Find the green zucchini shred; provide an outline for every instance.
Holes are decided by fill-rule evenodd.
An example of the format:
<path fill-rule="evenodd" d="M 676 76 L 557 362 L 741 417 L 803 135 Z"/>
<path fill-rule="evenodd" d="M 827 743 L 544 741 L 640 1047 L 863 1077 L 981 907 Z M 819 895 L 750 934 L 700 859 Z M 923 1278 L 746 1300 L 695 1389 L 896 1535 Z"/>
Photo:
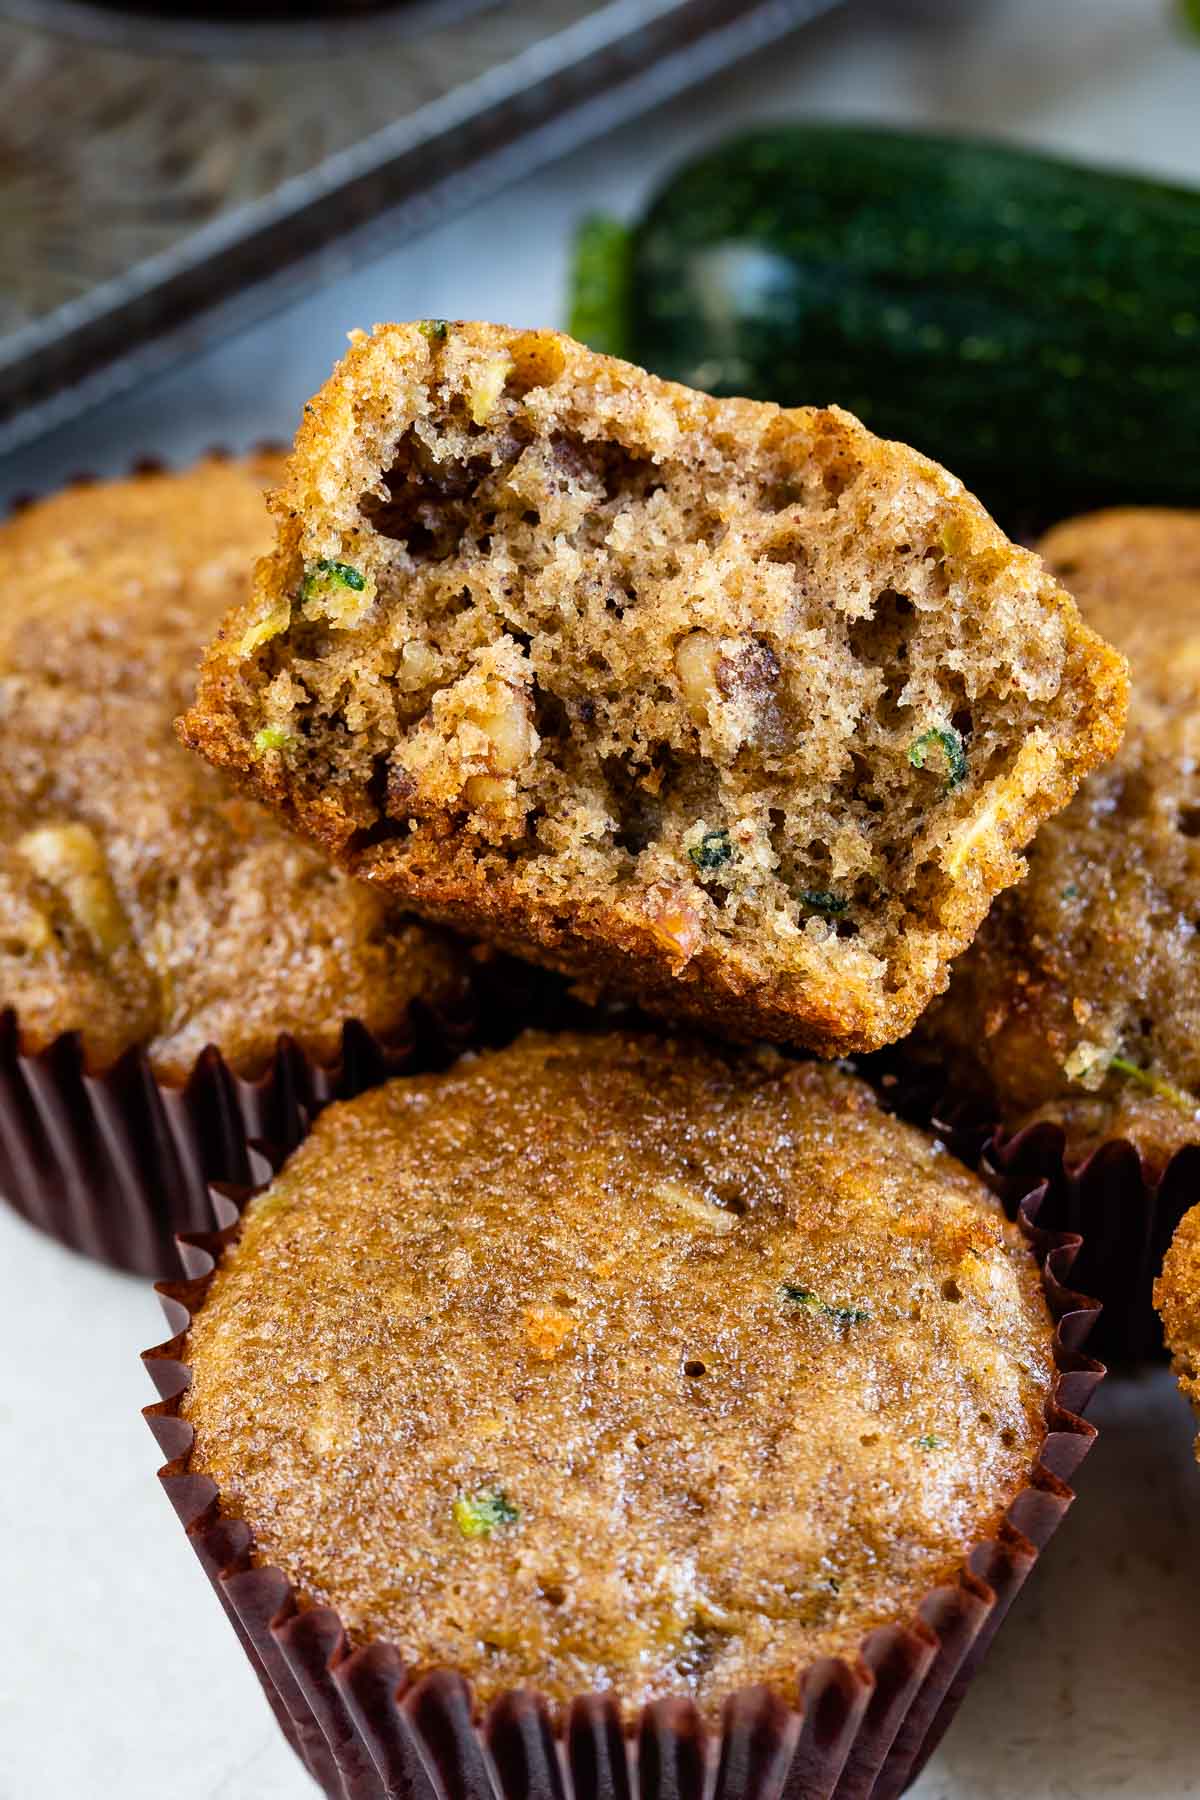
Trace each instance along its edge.
<path fill-rule="evenodd" d="M 293 741 L 292 734 L 280 725 L 268 725 L 258 730 L 253 737 L 253 746 L 255 755 L 260 757 L 270 751 L 284 751 Z"/>
<path fill-rule="evenodd" d="M 1167 1081 L 1120 1055 L 1115 1055 L 1109 1059 L 1108 1068 L 1133 1081 L 1147 1090 L 1168 1100 L 1181 1109 L 1193 1114 L 1200 1112 L 1200 1101 Z"/>
<path fill-rule="evenodd" d="M 963 738 L 953 726 L 934 726 L 922 733 L 908 748 L 908 761 L 914 768 L 923 769 L 931 750 L 940 749 L 944 756 L 946 765 L 946 792 L 952 792 L 967 780 L 968 764 Z"/>
<path fill-rule="evenodd" d="M 448 336 L 449 324 L 445 319 L 426 319 L 418 322 L 418 328 L 422 335 L 430 342 L 441 342 Z"/>
<path fill-rule="evenodd" d="M 712 872 L 728 863 L 732 859 L 733 851 L 728 831 L 720 828 L 705 833 L 698 843 L 692 846 L 688 851 L 689 858 L 700 873 Z"/>
<path fill-rule="evenodd" d="M 783 1283 L 780 1287 L 780 1296 L 787 1303 L 820 1312 L 839 1325 L 852 1325 L 870 1321 L 870 1312 L 864 1308 L 822 1301 L 813 1291 L 791 1283 Z"/>
<path fill-rule="evenodd" d="M 363 574 L 352 565 L 328 559 L 319 559 L 306 570 L 300 592 L 301 601 L 308 600 L 321 591 L 334 587 L 342 587 L 355 592 L 363 592 L 366 584 Z"/>
<path fill-rule="evenodd" d="M 453 1503 L 451 1510 L 454 1522 L 463 1537 L 469 1539 L 488 1538 L 498 1528 L 515 1523 L 520 1516 L 519 1509 L 509 1499 L 502 1489 L 488 1490 L 484 1489 L 471 1496 L 459 1496 Z"/>
<path fill-rule="evenodd" d="M 916 1441 L 918 1448 L 925 1452 L 931 1452 L 946 1447 L 947 1440 L 935 1433 L 924 1433 Z"/>
<path fill-rule="evenodd" d="M 800 902 L 814 912 L 830 916 L 837 916 L 847 912 L 849 905 L 848 900 L 830 891 L 818 890 L 802 890 L 799 895 Z"/>
<path fill-rule="evenodd" d="M 864 1308 L 821 1302 L 821 1310 L 836 1323 L 844 1325 L 852 1325 L 868 1322 L 870 1318 L 870 1311 Z"/>

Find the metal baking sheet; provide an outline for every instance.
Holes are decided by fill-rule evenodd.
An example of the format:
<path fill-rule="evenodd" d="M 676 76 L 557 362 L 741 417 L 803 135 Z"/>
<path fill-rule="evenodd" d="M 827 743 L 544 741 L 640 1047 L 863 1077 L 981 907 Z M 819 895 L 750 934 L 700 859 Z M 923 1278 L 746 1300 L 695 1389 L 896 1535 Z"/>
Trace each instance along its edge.
<path fill-rule="evenodd" d="M 234 7 L 206 9 L 127 10 L 55 0 L 0 1 L 0 454 L 152 374 L 221 333 L 228 334 L 461 207 L 832 9 L 840 0 L 412 0 L 407 4 L 332 8 Z"/>

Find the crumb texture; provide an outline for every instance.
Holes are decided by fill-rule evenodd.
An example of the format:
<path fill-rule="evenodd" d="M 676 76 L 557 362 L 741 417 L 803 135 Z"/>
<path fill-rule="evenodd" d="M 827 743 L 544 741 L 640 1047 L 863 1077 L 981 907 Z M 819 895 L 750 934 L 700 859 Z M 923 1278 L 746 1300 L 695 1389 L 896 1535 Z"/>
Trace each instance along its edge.
<path fill-rule="evenodd" d="M 993 1531 L 1038 1459 L 1053 1376 L 1053 1335 L 1033 1255 L 981 1182 L 918 1132 L 882 1114 L 868 1088 L 831 1067 L 638 1036 L 533 1035 L 438 1077 L 405 1079 L 322 1114 L 313 1135 L 251 1209 L 192 1326 L 184 1353 L 194 1376 L 183 1407 L 197 1434 L 191 1467 L 213 1475 L 229 1509 L 251 1523 L 262 1559 L 279 1565 L 310 1600 L 337 1606 L 355 1642 L 392 1641 L 415 1668 L 443 1662 L 466 1672 L 483 1700 L 526 1680 L 559 1701 L 606 1688 L 631 1708 L 661 1695 L 692 1694 L 711 1719 L 728 1692 L 761 1681 L 792 1697 L 797 1672 L 818 1654 L 852 1653 L 865 1630 L 908 1615 L 929 1587 L 952 1577 L 970 1546 Z"/>
<path fill-rule="evenodd" d="M 455 996 L 462 982 L 458 957 L 433 931 L 402 920 L 396 907 L 352 881 L 175 742 L 171 720 L 191 699 L 200 645 L 248 582 L 250 564 L 270 539 L 263 491 L 281 472 L 281 459 L 262 456 L 239 462 L 212 459 L 183 474 L 147 473 L 119 483 L 79 486 L 17 513 L 0 528 L 0 1008 L 14 1008 L 26 1049 L 42 1048 L 62 1032 L 80 1030 L 90 1065 L 106 1067 L 131 1045 L 144 1045 L 157 1075 L 182 1079 L 210 1041 L 245 1074 L 265 1066 L 280 1031 L 290 1031 L 316 1056 L 337 1055 L 342 1020 L 356 1014 L 383 1035 L 406 1025 L 413 1000 Z"/>
<path fill-rule="evenodd" d="M 1012 546 L 955 479 L 907 448 L 877 440 L 846 413 L 712 400 L 587 351 L 559 334 L 427 321 L 361 337 L 307 413 L 276 508 L 280 533 L 250 602 L 231 617 L 209 655 L 186 738 L 299 821 L 354 870 L 428 913 L 670 1013 L 836 1052 L 897 1037 L 936 990 L 998 889 L 1021 873 L 1020 846 L 1120 736 L 1125 672 L 1031 553 Z"/>
<path fill-rule="evenodd" d="M 1040 546 L 1048 565 L 1073 590 L 1088 621 L 1128 654 L 1134 675 L 1128 734 L 1112 765 L 1090 776 L 1068 809 L 1042 827 L 1030 852 L 1028 877 L 999 900 L 972 947 L 956 967 L 949 992 L 921 1024 L 923 1037 L 999 1101 L 1010 1126 L 1041 1116 L 1064 1123 L 1072 1156 L 1080 1157 L 1110 1136 L 1128 1137 L 1155 1168 L 1186 1142 L 1200 1141 L 1200 513 L 1147 508 L 1107 511 L 1063 523 Z"/>

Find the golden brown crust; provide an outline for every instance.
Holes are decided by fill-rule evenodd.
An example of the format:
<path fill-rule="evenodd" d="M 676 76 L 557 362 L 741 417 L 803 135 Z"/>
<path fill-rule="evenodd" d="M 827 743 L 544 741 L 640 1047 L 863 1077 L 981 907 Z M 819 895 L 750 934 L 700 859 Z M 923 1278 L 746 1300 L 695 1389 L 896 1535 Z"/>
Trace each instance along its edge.
<path fill-rule="evenodd" d="M 1071 584 L 1089 621 L 1130 655 L 1135 674 L 1128 734 L 1113 764 L 1089 778 L 1069 807 L 1043 827 L 1031 849 L 1029 877 L 999 900 L 970 950 L 956 967 L 949 992 L 922 1023 L 921 1037 L 951 1059 L 956 1080 L 966 1075 L 996 1096 L 1011 1127 L 1043 1117 L 1063 1123 L 1075 1158 L 1112 1136 L 1129 1137 L 1156 1169 L 1183 1143 L 1200 1141 L 1200 624 L 1200 514 L 1149 508 L 1112 510 L 1069 521 L 1051 531 L 1040 546 L 1049 566 Z"/>
<path fill-rule="evenodd" d="M 64 1031 L 79 1030 L 90 1065 L 104 1068 L 132 1045 L 143 1044 L 158 1075 L 182 1080 L 205 1045 L 214 1041 L 239 1071 L 254 1073 L 271 1057 L 279 1031 L 291 1031 L 315 1057 L 334 1059 L 344 1019 L 358 1014 L 382 1035 L 406 1028 L 413 999 L 451 998 L 463 984 L 457 952 L 343 875 L 175 744 L 170 722 L 191 694 L 199 645 L 246 582 L 249 565 L 269 537 L 263 489 L 282 471 L 279 457 L 257 456 L 241 461 L 207 460 L 185 474 L 152 473 L 108 484 L 79 486 L 19 512 L 0 529 L 0 1005 L 15 1009 L 26 1049 L 38 1050 Z"/>
<path fill-rule="evenodd" d="M 888 1042 L 913 1023 L 1001 888 L 1021 874 L 1023 843 L 1119 739 L 1127 690 L 1123 663 L 1081 624 L 1070 599 L 1030 553 L 1014 548 L 954 478 L 907 448 L 876 439 L 846 413 L 710 400 L 548 333 L 457 323 L 444 334 L 390 325 L 358 341 L 307 410 L 276 506 L 278 545 L 210 648 L 183 736 L 354 870 L 422 911 L 592 982 L 738 1035 L 793 1039 L 832 1054 Z M 697 875 L 698 837 L 714 828 L 729 850 L 724 874 Z M 316 570 L 352 570 L 363 597 L 311 595 Z M 968 732 L 969 773 L 949 782 L 939 740 L 957 738 Z M 255 755 L 255 735 L 276 720 L 287 741 L 278 755 Z M 499 386 L 474 405 L 495 367 Z"/>
<path fill-rule="evenodd" d="M 1155 1286 L 1155 1305 L 1162 1319 L 1167 1346 L 1172 1356 L 1172 1365 L 1181 1389 L 1196 1410 L 1200 1414 L 1200 1205 L 1186 1213 L 1178 1227 Z M 1196 1455 L 1200 1460 L 1200 1442 L 1198 1438 Z"/>
<path fill-rule="evenodd" d="M 555 1700 L 610 1687 L 627 1707 L 667 1694 L 692 1694 L 711 1718 L 732 1689 L 762 1681 L 790 1697 L 798 1670 L 823 1653 L 853 1653 L 864 1631 L 909 1614 L 997 1524 L 1038 1460 L 1053 1372 L 1052 1331 L 1033 1255 L 981 1183 L 918 1132 L 881 1113 L 869 1089 L 833 1068 L 638 1036 L 526 1036 L 511 1048 L 332 1107 L 248 1217 L 193 1322 L 184 1353 L 193 1377 L 182 1409 L 197 1433 L 191 1468 L 212 1474 L 230 1511 L 251 1523 L 262 1559 L 278 1565 L 311 1601 L 335 1605 L 357 1642 L 392 1641 L 418 1669 L 443 1660 L 471 1677 L 482 1702 L 527 1679 Z"/>
<path fill-rule="evenodd" d="M 212 456 L 182 474 L 151 468 L 125 479 L 104 482 L 82 481 L 14 512 L 0 530 L 4 583 L 0 622 L 0 669 L 6 675 L 53 680 L 68 671 L 92 670 L 94 686 L 136 697 L 161 696 L 164 706 L 185 703 L 195 685 L 198 639 L 247 588 L 247 567 L 270 539 L 266 495 L 287 467 L 280 452 L 259 452 L 236 460 Z"/>

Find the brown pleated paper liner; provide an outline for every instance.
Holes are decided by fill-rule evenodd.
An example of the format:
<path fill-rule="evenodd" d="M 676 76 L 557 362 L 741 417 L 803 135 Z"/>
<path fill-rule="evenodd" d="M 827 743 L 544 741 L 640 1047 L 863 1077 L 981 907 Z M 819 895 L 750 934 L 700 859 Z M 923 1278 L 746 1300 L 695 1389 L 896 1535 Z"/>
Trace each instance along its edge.
<path fill-rule="evenodd" d="M 77 1252 L 151 1278 L 178 1273 L 177 1236 L 215 1228 L 209 1183 L 250 1181 L 249 1140 L 262 1139 L 290 1151 L 306 1133 L 312 1115 L 332 1099 L 350 1097 L 391 1075 L 443 1066 L 457 1054 L 470 1034 L 473 1012 L 465 1005 L 461 1014 L 415 1008 L 404 1038 L 382 1042 L 355 1020 L 343 1025 L 340 1056 L 331 1066 L 316 1062 L 291 1036 L 281 1036 L 267 1071 L 253 1081 L 236 1074 L 215 1047 L 205 1049 L 182 1084 L 157 1080 L 142 1050 L 130 1049 L 110 1070 L 88 1072 L 77 1034 L 65 1034 L 39 1053 L 24 1053 L 15 1014 L 0 1011 L 0 1194 L 28 1221 Z"/>
<path fill-rule="evenodd" d="M 1184 1213 L 1200 1200 L 1200 1143 L 1179 1148 L 1160 1172 L 1147 1165 L 1129 1140 L 1110 1139 L 1077 1164 L 1067 1161 L 1064 1130 L 1058 1125 L 1041 1121 L 1009 1137 L 994 1135 L 985 1158 L 1012 1186 L 1028 1186 L 1030 1178 L 1047 1181 L 1048 1191 L 1043 1216 L 1049 1229 L 1082 1234 L 1083 1244 L 1075 1276 L 1104 1305 L 1094 1348 L 1112 1362 L 1138 1361 L 1165 1355 L 1162 1322 L 1153 1305 L 1153 1287 L 1174 1232 Z"/>
<path fill-rule="evenodd" d="M 852 1657 L 822 1659 L 798 1674 L 791 1702 L 764 1688 L 746 1688 L 727 1701 L 718 1727 L 707 1726 L 685 1697 L 648 1705 L 627 1730 L 611 1697 L 591 1692 L 556 1714 L 532 1688 L 514 1689 L 481 1712 L 464 1677 L 449 1668 L 410 1671 L 392 1645 L 352 1645 L 335 1610 L 308 1604 L 279 1569 L 259 1564 L 250 1527 L 225 1511 L 213 1480 L 188 1472 L 193 1432 L 178 1410 L 188 1384 L 185 1336 L 223 1250 L 236 1236 L 247 1193 L 214 1195 L 217 1232 L 180 1244 L 187 1280 L 158 1286 L 172 1338 L 144 1356 L 162 1399 L 144 1411 L 167 1462 L 159 1475 L 288 1741 L 330 1800 L 884 1800 L 904 1792 L 942 1738 L 1003 1616 L 1074 1497 L 1068 1483 L 1096 1434 L 1079 1416 L 1105 1371 L 1081 1350 L 1099 1309 L 1066 1285 L 1080 1247 L 1078 1237 L 1047 1232 L 1036 1223 L 1044 1189 L 1024 1193 L 1016 1212 L 1042 1266 L 1045 1291 L 1056 1324 L 1055 1377 L 1038 1464 L 993 1537 L 973 1547 L 954 1579 L 926 1595 L 909 1618 L 869 1633 Z M 271 1165 L 252 1152 L 251 1176 L 262 1184 Z"/>
<path fill-rule="evenodd" d="M 1125 1363 L 1164 1355 L 1162 1323 L 1153 1305 L 1152 1291 L 1167 1249 L 1183 1214 L 1200 1201 L 1200 1143 L 1181 1146 L 1161 1169 L 1147 1163 L 1128 1139 L 1110 1139 L 1079 1161 L 1070 1160 L 1064 1127 L 1044 1119 L 1008 1135 L 983 1100 L 953 1096 L 930 1071 L 908 1068 L 895 1055 L 885 1057 L 864 1063 L 862 1073 L 879 1087 L 887 1104 L 940 1137 L 955 1154 L 983 1171 L 1009 1202 L 1043 1182 L 1047 1190 L 1038 1221 L 1045 1230 L 1082 1236 L 1082 1247 L 1071 1275 L 1083 1291 L 1099 1300 L 1103 1310 L 1089 1347 L 1106 1362 Z"/>

